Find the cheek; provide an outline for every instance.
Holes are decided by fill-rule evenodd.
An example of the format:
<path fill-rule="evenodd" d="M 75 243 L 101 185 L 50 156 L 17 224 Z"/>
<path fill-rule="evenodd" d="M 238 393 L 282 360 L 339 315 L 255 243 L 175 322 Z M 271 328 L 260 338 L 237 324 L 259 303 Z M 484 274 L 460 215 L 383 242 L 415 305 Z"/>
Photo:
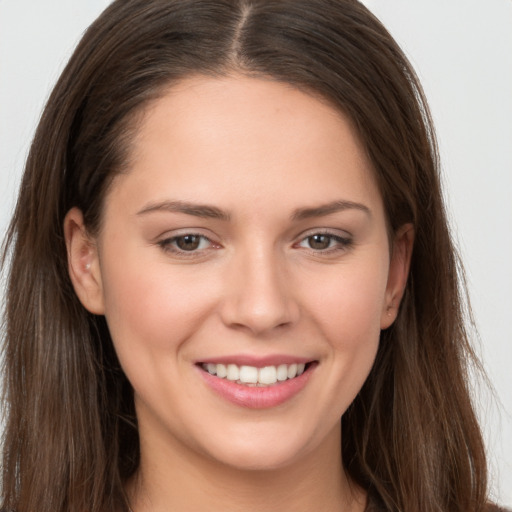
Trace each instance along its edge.
<path fill-rule="evenodd" d="M 210 306 L 208 294 L 203 293 L 207 285 L 204 279 L 191 279 L 190 270 L 185 267 L 182 272 L 165 264 L 153 264 L 127 256 L 124 260 L 106 258 L 103 270 L 104 279 L 103 283 L 105 306 L 105 314 L 113 340 L 120 357 L 126 352 L 142 354 L 171 349 L 175 349 L 191 335 Z"/>
<path fill-rule="evenodd" d="M 387 266 L 385 261 L 376 260 L 366 265 L 349 265 L 336 269 L 322 279 L 317 281 L 309 296 L 309 309 L 312 313 L 312 318 L 316 318 L 320 327 L 325 330 L 325 334 L 334 346 L 356 346 L 379 335 L 381 314 L 384 302 L 387 278 Z"/>
<path fill-rule="evenodd" d="M 109 277 L 104 283 L 105 315 L 116 352 L 122 368 L 135 390 L 138 402 L 153 411 L 158 410 L 158 403 L 178 403 L 190 392 L 180 384 L 186 376 L 184 369 L 188 367 L 179 363 L 186 358 L 187 343 L 198 330 L 210 308 L 209 296 L 204 293 L 205 287 L 204 279 L 192 280 L 189 272 L 180 272 L 165 265 L 138 264 L 127 258 L 124 262 L 110 260 L 112 264 L 104 267 L 104 274 Z"/>
<path fill-rule="evenodd" d="M 310 304 L 311 318 L 314 328 L 321 331 L 323 339 L 327 341 L 327 349 L 329 353 L 325 369 L 332 385 L 325 388 L 326 398 L 324 403 L 337 403 L 332 412 L 335 418 L 344 413 L 363 385 L 372 367 L 378 349 L 380 337 L 380 320 L 385 294 L 387 267 L 376 261 L 374 265 L 370 265 L 360 268 L 341 269 L 337 274 L 319 285 L 318 292 L 311 296 Z"/>

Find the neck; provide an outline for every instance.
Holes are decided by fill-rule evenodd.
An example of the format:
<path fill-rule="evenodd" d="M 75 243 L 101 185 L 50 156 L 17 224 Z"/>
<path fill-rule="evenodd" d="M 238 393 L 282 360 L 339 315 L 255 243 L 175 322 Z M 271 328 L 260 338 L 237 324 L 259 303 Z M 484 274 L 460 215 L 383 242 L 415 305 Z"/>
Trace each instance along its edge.
<path fill-rule="evenodd" d="M 236 511 L 253 512 L 265 510 L 284 512 L 309 512 L 313 510 L 344 512 L 360 512 L 364 510 L 365 498 L 364 493 L 349 481 L 343 469 L 341 458 L 341 430 L 337 427 L 323 446 L 284 467 L 261 470 L 250 470 L 226 465 L 178 446 L 161 447 L 157 450 L 141 443 L 141 463 L 138 473 L 129 484 L 128 491 L 133 512 L 151 512 L 205 510 L 212 512 L 227 512 Z"/>

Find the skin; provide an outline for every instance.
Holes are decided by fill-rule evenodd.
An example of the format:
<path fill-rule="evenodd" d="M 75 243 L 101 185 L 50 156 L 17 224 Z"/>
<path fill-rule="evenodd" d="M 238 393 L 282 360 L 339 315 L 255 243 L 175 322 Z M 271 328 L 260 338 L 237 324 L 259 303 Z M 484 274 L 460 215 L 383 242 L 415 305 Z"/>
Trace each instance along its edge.
<path fill-rule="evenodd" d="M 194 77 L 181 82 L 146 109 L 132 149 L 128 171 L 116 177 L 106 200 L 102 228 L 96 239 L 87 234 L 80 210 L 70 210 L 65 221 L 70 275 L 80 300 L 89 311 L 106 317 L 122 367 L 133 386 L 141 440 L 141 467 L 128 489 L 134 512 L 174 510 L 294 510 L 364 510 L 365 493 L 349 482 L 342 468 L 340 418 L 364 383 L 376 355 L 380 331 L 392 324 L 405 286 L 413 238 L 411 226 L 405 226 L 396 234 L 391 251 L 382 199 L 373 176 L 373 170 L 349 121 L 325 102 L 279 82 L 235 76 L 223 78 Z M 277 407 L 250 409 L 231 403 L 211 390 L 201 377 L 196 361 L 236 354 L 259 356 L 285 354 L 319 362 L 301 392 Z M 205 216 L 205 211 L 173 211 L 177 201 L 210 206 L 222 211 L 217 217 Z M 201 235 L 196 250 L 179 251 L 186 234 Z M 343 209 L 310 210 L 339 201 L 349 202 Z"/>

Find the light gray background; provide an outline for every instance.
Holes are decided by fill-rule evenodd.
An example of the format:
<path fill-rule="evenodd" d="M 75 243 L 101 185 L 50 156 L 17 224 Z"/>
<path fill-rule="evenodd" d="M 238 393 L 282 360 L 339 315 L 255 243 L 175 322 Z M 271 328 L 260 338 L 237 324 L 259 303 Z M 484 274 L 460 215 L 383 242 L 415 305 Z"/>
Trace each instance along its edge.
<path fill-rule="evenodd" d="M 478 400 L 490 456 L 491 481 L 494 497 L 503 503 L 512 504 L 512 337 L 510 328 L 512 309 L 512 0 L 364 0 L 365 4 L 381 19 L 402 46 L 415 67 L 425 88 L 437 127 L 444 170 L 445 193 L 454 229 L 466 266 L 472 303 L 481 339 L 478 349 L 502 405 L 494 404 L 488 392 L 481 391 Z M 0 0 L 0 234 L 4 233 L 13 205 L 26 153 L 42 107 L 49 92 L 82 32 L 109 2 L 105 0 Z"/>

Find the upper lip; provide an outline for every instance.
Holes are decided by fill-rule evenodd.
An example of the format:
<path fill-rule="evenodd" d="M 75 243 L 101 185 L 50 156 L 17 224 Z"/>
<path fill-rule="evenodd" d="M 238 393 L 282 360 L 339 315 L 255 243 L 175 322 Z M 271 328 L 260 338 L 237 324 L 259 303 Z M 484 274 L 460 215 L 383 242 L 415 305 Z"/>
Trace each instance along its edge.
<path fill-rule="evenodd" d="M 278 366 L 282 364 L 307 363 L 314 361 L 316 359 L 291 355 L 280 354 L 260 356 L 244 354 L 240 354 L 236 355 L 231 355 L 211 357 L 197 361 L 197 364 L 234 364 L 238 366 L 250 366 L 258 368 L 262 368 L 268 366 Z"/>

